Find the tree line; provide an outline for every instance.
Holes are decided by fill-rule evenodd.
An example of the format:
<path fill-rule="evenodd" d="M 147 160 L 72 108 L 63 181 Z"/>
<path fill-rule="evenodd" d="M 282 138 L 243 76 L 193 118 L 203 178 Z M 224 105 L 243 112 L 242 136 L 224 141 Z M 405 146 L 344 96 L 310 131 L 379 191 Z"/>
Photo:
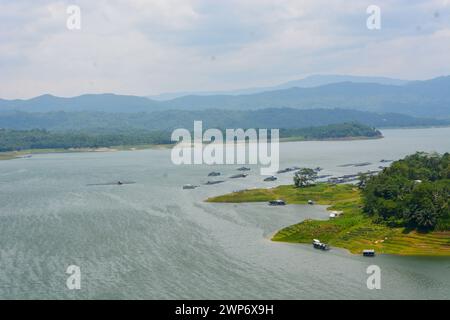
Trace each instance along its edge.
<path fill-rule="evenodd" d="M 360 186 L 362 190 L 364 212 L 379 222 L 386 223 L 391 226 L 401 226 L 415 229 L 432 230 L 430 229 L 445 230 L 450 230 L 450 211 L 449 207 L 450 189 L 450 153 L 440 154 L 416 153 L 394 163 L 376 176 L 369 177 L 362 175 L 360 181 Z"/>
<path fill-rule="evenodd" d="M 30 149 L 58 149 L 81 148 L 92 148 L 131 145 L 154 144 L 167 144 L 172 143 L 170 140 L 170 133 L 162 131 L 124 131 L 113 134 L 109 133 L 59 132 L 50 132 L 46 130 L 37 129 L 31 130 L 12 130 L 0 129 L 0 152 L 25 150 Z"/>
<path fill-rule="evenodd" d="M 124 128 L 112 131 L 99 129 L 95 131 L 50 131 L 42 129 L 20 130 L 0 129 L 0 152 L 13 151 L 17 151 L 29 149 L 57 149 L 80 148 L 91 148 L 130 145 L 157 144 L 171 144 L 171 132 L 166 130 L 146 130 L 128 129 Z M 299 129 L 280 130 L 280 137 L 301 137 L 305 139 L 318 139 L 352 137 L 370 137 L 381 135 L 378 130 L 367 126 L 356 123 L 332 125 Z"/>
<path fill-rule="evenodd" d="M 302 138 L 306 140 L 315 139 L 336 139 L 352 137 L 381 137 L 382 135 L 380 131 L 372 127 L 358 123 L 350 122 L 351 123 L 332 124 L 324 126 L 303 128 L 295 129 L 280 129 L 280 137 L 297 137 Z"/>

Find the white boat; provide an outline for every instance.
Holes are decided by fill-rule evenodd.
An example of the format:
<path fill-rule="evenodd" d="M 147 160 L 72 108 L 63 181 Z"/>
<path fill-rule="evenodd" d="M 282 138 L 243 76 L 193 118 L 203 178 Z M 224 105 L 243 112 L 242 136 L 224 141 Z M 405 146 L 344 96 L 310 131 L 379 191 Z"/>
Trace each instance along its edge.
<path fill-rule="evenodd" d="M 323 250 L 325 251 L 330 249 L 328 245 L 324 243 L 320 242 L 321 241 L 317 239 L 313 239 L 313 243 L 312 243 L 314 248 L 317 249 Z"/>
<path fill-rule="evenodd" d="M 343 213 L 343 211 L 332 211 L 329 216 L 331 218 L 336 218 L 342 215 Z"/>

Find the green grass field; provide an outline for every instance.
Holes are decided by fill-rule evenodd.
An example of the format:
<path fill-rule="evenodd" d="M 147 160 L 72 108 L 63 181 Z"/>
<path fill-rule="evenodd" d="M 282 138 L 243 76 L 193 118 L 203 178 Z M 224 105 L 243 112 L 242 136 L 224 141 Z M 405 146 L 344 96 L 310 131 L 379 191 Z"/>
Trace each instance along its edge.
<path fill-rule="evenodd" d="M 265 202 L 270 200 L 283 199 L 289 204 L 306 204 L 309 199 L 314 200 L 317 204 L 330 205 L 329 210 L 343 211 L 343 216 L 325 221 L 309 220 L 287 227 L 277 232 L 273 237 L 273 241 L 310 244 L 313 239 L 318 239 L 333 246 L 347 249 L 353 253 L 360 253 L 365 249 L 375 249 L 377 253 L 404 255 L 431 256 L 450 256 L 450 231 L 438 232 L 420 233 L 416 231 L 408 231 L 403 228 L 393 228 L 380 224 L 376 224 L 368 217 L 364 215 L 361 209 L 361 197 L 358 189 L 351 185 L 331 185 L 322 183 L 306 188 L 296 188 L 292 186 L 281 186 L 271 189 L 259 189 L 247 190 L 207 199 L 208 202 L 240 203 L 245 202 Z"/>

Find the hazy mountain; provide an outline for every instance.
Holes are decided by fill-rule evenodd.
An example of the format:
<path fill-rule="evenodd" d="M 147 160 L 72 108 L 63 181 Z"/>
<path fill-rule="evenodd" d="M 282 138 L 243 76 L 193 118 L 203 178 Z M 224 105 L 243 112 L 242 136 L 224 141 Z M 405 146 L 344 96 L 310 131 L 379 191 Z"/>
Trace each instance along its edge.
<path fill-rule="evenodd" d="M 242 110 L 243 109 L 256 109 L 278 107 L 286 107 L 303 109 L 320 108 L 341 108 L 377 112 L 394 112 L 423 117 L 437 117 L 446 118 L 450 117 L 450 77 L 442 77 L 425 81 L 415 81 L 401 86 L 370 83 L 362 83 L 344 82 L 309 88 L 294 88 L 263 92 L 254 94 L 233 96 L 229 95 L 201 96 L 189 96 L 178 98 L 169 101 L 159 102 L 168 109 L 204 109 L 209 108 Z"/>
<path fill-rule="evenodd" d="M 343 82 L 366 83 L 373 83 L 389 85 L 403 85 L 409 82 L 407 80 L 403 80 L 384 77 L 349 76 L 345 75 L 313 75 L 302 79 L 286 82 L 279 85 L 264 87 L 259 87 L 242 89 L 225 91 L 215 91 L 193 92 L 179 92 L 165 93 L 148 97 L 154 100 L 161 101 L 170 100 L 184 96 L 195 95 L 199 96 L 220 95 L 234 95 L 251 94 L 290 88 L 296 87 L 303 88 L 310 88 L 335 83 Z"/>
<path fill-rule="evenodd" d="M 286 107 L 300 109 L 333 108 L 349 109 L 382 113 L 391 112 L 429 118 L 450 118 L 450 76 L 424 81 L 414 81 L 400 86 L 370 83 L 343 82 L 308 88 L 293 88 L 269 91 L 254 94 L 230 95 L 187 96 L 165 101 L 156 101 L 143 97 L 116 95 L 112 94 L 84 95 L 72 98 L 62 98 L 46 95 L 27 100 L 0 100 L 0 110 L 17 110 L 35 112 L 58 111 L 71 111 L 134 112 L 148 112 L 158 110 L 198 110 L 213 109 L 236 110 L 250 110 Z"/>
<path fill-rule="evenodd" d="M 52 96 L 47 94 L 26 100 L 4 100 L 0 99 L 0 109 L 25 111 L 32 112 L 63 111 L 78 111 L 131 112 L 142 112 L 157 108 L 157 103 L 143 97 L 123 95 L 107 94 L 89 94 L 68 98 Z"/>

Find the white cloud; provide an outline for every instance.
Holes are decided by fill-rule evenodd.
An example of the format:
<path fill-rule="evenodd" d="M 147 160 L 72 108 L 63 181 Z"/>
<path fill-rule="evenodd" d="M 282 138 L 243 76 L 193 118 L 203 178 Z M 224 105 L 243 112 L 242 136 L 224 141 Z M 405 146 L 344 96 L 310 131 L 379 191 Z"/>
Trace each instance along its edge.
<path fill-rule="evenodd" d="M 381 75 L 404 78 L 426 78 L 450 72 L 450 7 L 446 1 L 406 1 L 290 0 L 231 0 L 227 1 L 187 0 L 96 0 L 51 1 L 42 0 L 12 1 L 0 0 L 0 97 L 7 98 L 29 97 L 45 93 L 68 96 L 91 92 L 109 92 L 144 95 L 166 91 L 215 90 L 267 85 L 316 73 L 335 73 Z M 79 32 L 66 30 L 66 7 L 70 4 L 80 5 L 82 12 L 82 28 Z M 382 10 L 382 31 L 370 31 L 366 29 L 366 7 L 371 4 L 378 4 Z"/>

